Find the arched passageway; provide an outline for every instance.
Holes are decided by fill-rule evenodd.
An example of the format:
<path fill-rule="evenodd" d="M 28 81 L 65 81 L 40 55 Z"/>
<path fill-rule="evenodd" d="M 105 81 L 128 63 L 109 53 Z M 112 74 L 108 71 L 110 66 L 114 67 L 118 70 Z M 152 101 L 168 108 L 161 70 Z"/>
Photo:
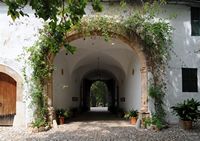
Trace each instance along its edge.
<path fill-rule="evenodd" d="M 73 55 L 66 53 L 65 49 L 61 48 L 61 49 L 54 58 L 53 62 L 56 69 L 53 73 L 52 86 L 53 89 L 52 94 L 53 107 L 56 109 L 63 108 L 69 108 L 76 107 L 81 108 L 87 111 L 90 107 L 88 98 L 89 98 L 90 87 L 93 81 L 97 80 L 99 76 L 98 74 L 99 72 L 105 76 L 103 76 L 105 80 L 113 98 L 110 106 L 114 109 L 118 108 L 122 108 L 126 111 L 132 109 L 136 109 L 140 111 L 148 111 L 147 102 L 147 69 L 145 57 L 141 50 L 139 49 L 140 45 L 139 41 L 132 42 L 128 44 L 128 41 L 124 39 L 122 40 L 116 38 L 112 38 L 107 42 L 100 36 L 90 36 L 92 37 L 83 38 L 81 37 L 73 38 L 70 43 L 77 47 L 77 51 Z"/>
<path fill-rule="evenodd" d="M 99 79 L 94 81 L 91 86 L 90 89 L 90 109 L 91 111 L 91 107 L 107 107 L 112 104 L 110 104 L 111 102 L 111 97 L 109 92 L 108 87 L 104 79 L 103 81 L 100 77 Z"/>
<path fill-rule="evenodd" d="M 90 72 L 84 76 L 82 82 L 81 86 L 80 105 L 83 109 L 83 111 L 89 111 L 90 109 L 90 107 L 108 107 L 108 111 L 112 112 L 115 107 L 119 107 L 119 103 L 118 98 L 119 97 L 118 93 L 115 88 L 116 88 L 117 82 L 115 78 L 112 73 L 108 72 L 104 70 L 98 70 L 98 69 L 91 72 Z M 95 94 L 97 95 L 98 94 L 101 99 L 98 104 L 98 96 L 96 99 Z M 91 100 L 93 100 L 92 102 L 91 104 Z M 102 88 L 97 88 L 100 87 Z"/>

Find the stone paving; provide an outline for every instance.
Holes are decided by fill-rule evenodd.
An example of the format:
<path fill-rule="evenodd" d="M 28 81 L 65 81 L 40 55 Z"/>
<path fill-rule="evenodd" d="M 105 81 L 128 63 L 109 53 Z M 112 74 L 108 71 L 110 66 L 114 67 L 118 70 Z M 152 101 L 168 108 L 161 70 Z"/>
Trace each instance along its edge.
<path fill-rule="evenodd" d="M 125 120 L 121 120 L 115 116 L 105 113 L 93 112 L 88 114 L 83 115 L 76 118 L 72 121 L 68 123 L 63 125 L 59 125 L 58 128 L 51 129 L 45 132 L 33 133 L 29 129 L 12 127 L 0 127 L 0 141 L 200 141 L 200 121 L 195 123 L 193 129 L 187 131 L 180 128 L 176 125 L 170 125 L 169 128 L 160 131 L 156 131 L 148 129 L 137 129 L 133 126 L 129 124 L 129 121 Z M 106 116 L 106 121 L 105 119 Z"/>
<path fill-rule="evenodd" d="M 168 128 L 160 131 L 156 131 L 144 129 L 137 129 L 133 126 L 129 125 L 128 121 L 89 121 L 87 122 L 71 122 L 67 124 L 58 126 L 58 129 L 52 129 L 46 132 L 32 133 L 28 130 L 24 128 L 6 127 L 0 127 L 0 140 L 3 141 L 32 141 L 30 140 L 37 141 L 200 141 L 200 127 L 197 123 L 192 130 L 186 131 L 180 128 L 176 125 L 171 126 Z"/>

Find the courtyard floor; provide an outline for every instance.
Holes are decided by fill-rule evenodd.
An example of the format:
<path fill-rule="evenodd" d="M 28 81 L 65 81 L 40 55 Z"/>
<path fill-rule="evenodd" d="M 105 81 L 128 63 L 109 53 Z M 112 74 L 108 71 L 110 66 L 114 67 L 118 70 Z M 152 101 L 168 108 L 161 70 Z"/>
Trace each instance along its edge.
<path fill-rule="evenodd" d="M 135 129 L 135 127 L 129 125 L 127 121 L 118 121 L 116 124 L 116 121 L 90 121 L 88 122 L 72 122 L 64 125 L 60 125 L 57 129 L 52 129 L 46 132 L 32 133 L 28 130 L 24 128 L 6 127 L 0 127 L 0 140 L 3 141 L 32 141 L 30 140 L 37 141 L 200 141 L 200 128 L 199 123 L 195 125 L 193 130 L 187 131 L 184 130 L 175 125 L 171 126 L 168 128 L 158 132 L 152 130 L 142 129 Z"/>
<path fill-rule="evenodd" d="M 200 141 L 200 121 L 196 122 L 192 130 L 184 130 L 178 127 L 178 125 L 171 125 L 167 128 L 160 131 L 156 131 L 149 129 L 137 129 L 133 126 L 129 124 L 129 121 L 120 119 L 106 111 L 106 109 L 100 111 L 97 109 L 91 109 L 91 112 L 86 113 L 76 117 L 68 123 L 63 125 L 59 125 L 58 128 L 54 128 L 49 130 L 50 131 L 36 133 L 32 133 L 30 129 L 26 128 L 6 127 L 0 126 L 0 141 Z"/>

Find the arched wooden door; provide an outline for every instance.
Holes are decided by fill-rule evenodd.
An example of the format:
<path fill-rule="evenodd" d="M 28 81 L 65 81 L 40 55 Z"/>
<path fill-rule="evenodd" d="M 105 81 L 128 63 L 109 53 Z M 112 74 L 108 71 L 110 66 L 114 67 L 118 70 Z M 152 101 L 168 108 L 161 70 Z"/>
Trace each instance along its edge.
<path fill-rule="evenodd" d="M 16 81 L 8 75 L 4 73 L 0 72 L 0 125 L 12 125 L 13 123 L 14 116 L 16 113 Z"/>

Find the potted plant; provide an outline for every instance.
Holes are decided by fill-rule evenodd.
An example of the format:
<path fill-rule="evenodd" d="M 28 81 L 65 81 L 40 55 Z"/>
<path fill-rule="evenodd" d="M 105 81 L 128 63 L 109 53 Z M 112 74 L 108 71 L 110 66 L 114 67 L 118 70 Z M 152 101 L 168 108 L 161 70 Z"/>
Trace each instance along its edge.
<path fill-rule="evenodd" d="M 123 117 L 128 118 L 130 119 L 130 123 L 133 125 L 135 125 L 137 120 L 138 115 L 138 111 L 136 110 L 129 110 L 125 115 L 125 116 Z"/>
<path fill-rule="evenodd" d="M 172 109 L 174 114 L 179 117 L 179 122 L 180 126 L 184 129 L 191 129 L 192 127 L 192 122 L 197 120 L 200 116 L 200 110 L 197 108 L 200 106 L 200 102 L 195 100 L 192 98 L 193 99 L 188 99 L 183 101 L 183 102 L 176 104 L 176 106 L 172 106 L 171 109 Z"/>
<path fill-rule="evenodd" d="M 69 117 L 70 115 L 68 111 L 63 109 L 57 109 L 56 112 L 56 116 L 58 120 L 59 124 L 64 124 L 65 123 L 65 119 Z"/>

